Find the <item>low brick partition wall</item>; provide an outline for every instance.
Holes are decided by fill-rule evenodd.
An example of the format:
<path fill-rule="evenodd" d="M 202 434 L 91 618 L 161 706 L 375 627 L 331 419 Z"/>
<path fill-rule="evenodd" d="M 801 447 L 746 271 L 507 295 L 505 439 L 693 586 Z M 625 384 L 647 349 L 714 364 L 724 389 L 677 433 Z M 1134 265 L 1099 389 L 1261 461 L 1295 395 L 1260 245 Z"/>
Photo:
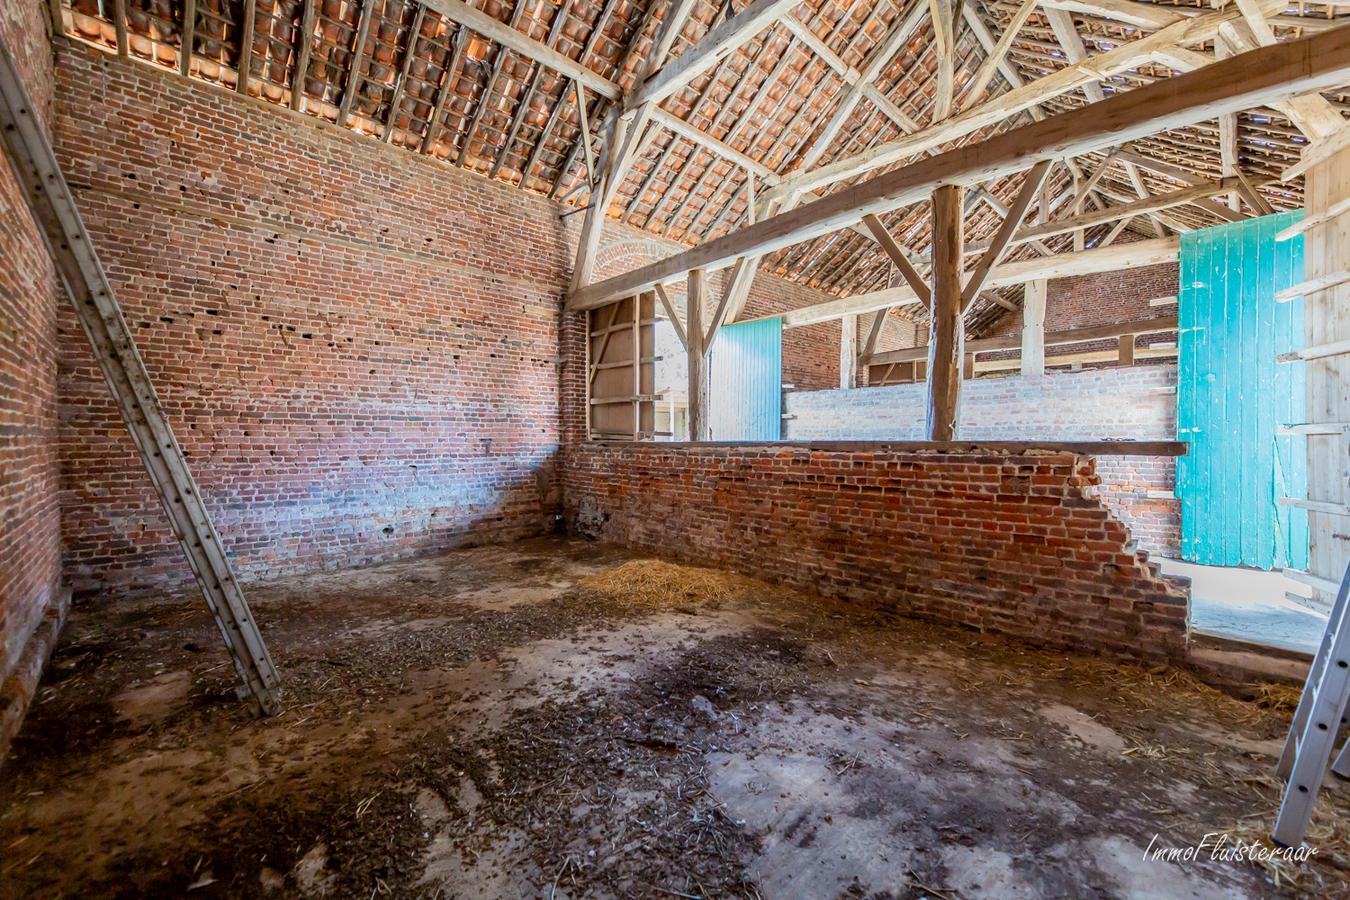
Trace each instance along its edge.
<path fill-rule="evenodd" d="M 1182 657 L 1188 641 L 1189 580 L 1163 577 L 1145 553 L 1132 551 L 1129 531 L 1095 495 L 1095 459 L 1070 453 L 924 453 L 878 450 L 830 451 L 784 445 L 572 443 L 563 449 L 565 511 L 570 529 L 593 538 L 715 566 L 912 616 L 1010 635 L 1043 646 L 1149 660 Z"/>
<path fill-rule="evenodd" d="M 1170 364 L 1047 373 L 1039 379 L 1014 376 L 978 378 L 964 382 L 960 412 L 961 440 L 1017 441 L 1176 440 L 1176 364 Z M 922 383 L 860 389 L 787 393 L 784 438 L 790 441 L 857 440 L 872 441 L 921 440 L 924 432 L 926 387 Z M 1129 457 L 1101 455 L 1097 464 L 1103 502 L 1130 528 L 1140 547 L 1153 554 L 1179 559 L 1181 552 L 1181 502 L 1165 495 L 1175 488 L 1175 460 L 1169 457 Z"/>

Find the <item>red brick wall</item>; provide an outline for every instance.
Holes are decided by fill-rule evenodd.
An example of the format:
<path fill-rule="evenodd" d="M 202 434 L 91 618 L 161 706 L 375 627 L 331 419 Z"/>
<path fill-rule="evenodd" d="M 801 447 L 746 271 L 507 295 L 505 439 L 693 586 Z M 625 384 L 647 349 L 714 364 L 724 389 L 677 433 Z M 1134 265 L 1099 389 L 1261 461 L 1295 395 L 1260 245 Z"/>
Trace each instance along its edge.
<path fill-rule="evenodd" d="M 1043 379 L 1026 379 L 1019 376 L 980 378 L 964 383 L 960 412 L 962 440 L 1176 440 L 1176 366 L 1170 363 L 1165 365 L 1048 372 Z M 786 396 L 785 438 L 796 441 L 837 440 L 922 440 L 926 398 L 926 385 L 919 383 L 845 391 L 791 393 Z M 1180 500 L 1148 496 L 1149 492 L 1171 492 L 1175 485 L 1175 459 L 1101 456 L 1096 464 L 1102 483 L 1097 490 L 1109 509 L 1129 527 L 1143 550 L 1173 558 L 1180 556 Z"/>
<path fill-rule="evenodd" d="M 520 192 L 229 93 L 68 42 L 59 57 L 60 156 L 135 338 L 242 580 L 306 570 L 347 567 L 472 541 L 509 539 L 554 528 L 558 494 L 554 460 L 559 428 L 558 308 L 571 260 L 570 243 L 554 207 Z M 63 315 L 62 437 L 64 528 L 70 572 L 79 591 L 188 585 L 190 574 L 72 315 Z"/>
<path fill-rule="evenodd" d="M 1088 489 L 1097 482 L 1093 459 L 1064 454 L 1019 456 L 913 454 L 884 451 L 827 451 L 788 447 L 577 443 L 564 448 L 564 510 L 571 528 L 594 538 L 714 565 L 911 615 L 1012 635 L 1041 645 L 1140 658 L 1176 657 L 1185 652 L 1189 591 L 1159 576 L 1146 554 L 1131 552 L 1129 532 Z"/>
<path fill-rule="evenodd" d="M 0 271 L 0 682 L 9 675 L 39 623 L 60 590 L 61 567 L 57 387 L 57 306 L 64 303 L 47 250 L 4 154 L 0 155 Z M 40 121 L 51 133 L 53 78 L 45 3 L 35 0 L 0 3 L 0 35 L 13 55 Z"/>

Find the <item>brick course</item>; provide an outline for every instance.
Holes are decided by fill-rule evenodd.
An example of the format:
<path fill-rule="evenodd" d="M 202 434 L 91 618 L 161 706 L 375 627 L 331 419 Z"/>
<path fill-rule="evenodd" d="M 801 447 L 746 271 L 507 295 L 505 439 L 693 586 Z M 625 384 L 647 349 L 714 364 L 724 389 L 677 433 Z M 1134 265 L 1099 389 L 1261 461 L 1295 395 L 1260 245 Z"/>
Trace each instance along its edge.
<path fill-rule="evenodd" d="M 1050 372 L 1038 380 L 1015 376 L 974 379 L 963 384 L 961 411 L 961 439 L 1036 440 L 1176 440 L 1175 363 L 1155 366 Z M 922 440 L 927 387 L 921 383 L 854 390 L 787 394 L 785 438 L 791 440 Z M 1147 497 L 1147 492 L 1175 489 L 1175 459 L 1101 456 L 1097 463 L 1102 501 L 1127 525 L 1145 551 L 1173 558 L 1180 555 L 1180 501 Z"/>
<path fill-rule="evenodd" d="M 64 303 L 47 250 L 7 160 L 0 161 L 0 340 L 0 682 L 11 673 L 42 620 L 60 594 L 61 567 L 57 387 L 57 306 Z M 46 4 L 33 0 L 0 4 L 0 34 L 13 55 L 40 122 L 49 130 L 52 119 L 53 75 L 46 20 Z M 4 739 L 13 723 L 7 704 L 6 721 L 0 739 L 0 760 L 5 755 Z"/>
<path fill-rule="evenodd" d="M 1098 482 L 1092 458 L 1061 454 L 1019 456 L 826 451 L 783 446 L 580 443 L 564 447 L 564 510 L 571 528 L 593 538 L 736 570 L 803 589 L 870 604 L 892 612 L 1007 634 L 1041 645 L 1145 659 L 1175 658 L 1184 653 L 1188 626 L 1187 582 L 1163 578 L 1144 553 L 1132 551 L 1129 531 L 1089 489 Z"/>

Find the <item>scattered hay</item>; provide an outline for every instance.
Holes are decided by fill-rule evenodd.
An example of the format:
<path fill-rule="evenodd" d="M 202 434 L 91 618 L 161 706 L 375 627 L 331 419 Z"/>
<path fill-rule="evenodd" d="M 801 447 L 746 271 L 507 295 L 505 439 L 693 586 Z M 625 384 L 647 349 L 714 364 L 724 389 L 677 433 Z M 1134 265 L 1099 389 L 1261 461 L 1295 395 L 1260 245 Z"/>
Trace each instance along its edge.
<path fill-rule="evenodd" d="M 1301 895 L 1322 898 L 1350 898 L 1350 811 L 1335 806 L 1329 797 L 1324 796 L 1313 814 L 1305 839 L 1305 846 L 1317 848 L 1318 853 L 1303 863 L 1274 856 L 1253 861 L 1276 887 L 1295 888 Z M 1277 809 L 1268 813 L 1246 817 L 1223 831 L 1231 840 L 1272 850 L 1276 847 L 1270 839 L 1277 816 Z"/>
<path fill-rule="evenodd" d="M 655 559 L 645 559 L 628 562 L 614 569 L 581 579 L 580 586 L 605 595 L 607 599 L 624 608 L 647 607 L 681 607 L 708 604 L 715 606 L 726 600 L 749 593 L 758 583 L 747 577 L 718 570 L 678 565 Z"/>
<path fill-rule="evenodd" d="M 1303 687 L 1284 684 L 1261 683 L 1256 686 L 1256 697 L 1250 702 L 1259 708 L 1280 712 L 1294 713 L 1299 703 L 1303 692 Z"/>

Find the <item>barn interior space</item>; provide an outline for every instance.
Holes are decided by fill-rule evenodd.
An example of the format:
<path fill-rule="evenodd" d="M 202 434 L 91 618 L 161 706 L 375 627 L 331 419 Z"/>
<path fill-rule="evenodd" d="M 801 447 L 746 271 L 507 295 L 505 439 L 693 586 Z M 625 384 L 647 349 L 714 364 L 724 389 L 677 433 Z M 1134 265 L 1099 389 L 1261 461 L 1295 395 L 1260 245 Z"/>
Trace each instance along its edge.
<path fill-rule="evenodd" d="M 1339 4 L 1232 0 L 2 0 L 0 21 L 0 898 L 222 898 L 962 900 L 1350 898 L 1350 372 L 1350 18 Z"/>

